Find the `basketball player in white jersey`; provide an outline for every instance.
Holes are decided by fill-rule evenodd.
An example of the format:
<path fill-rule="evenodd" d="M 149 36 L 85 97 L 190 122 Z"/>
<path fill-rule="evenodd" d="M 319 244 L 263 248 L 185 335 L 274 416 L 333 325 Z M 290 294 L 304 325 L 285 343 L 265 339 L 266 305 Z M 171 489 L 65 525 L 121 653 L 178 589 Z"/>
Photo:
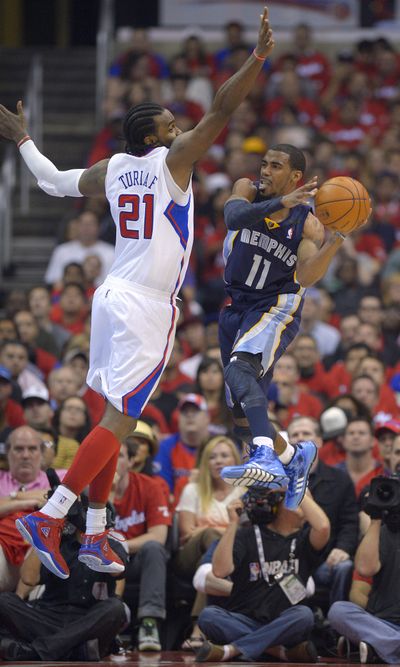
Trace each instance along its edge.
<path fill-rule="evenodd" d="M 136 421 L 157 384 L 171 352 L 177 317 L 176 296 L 185 274 L 193 239 L 193 201 L 191 179 L 194 163 L 204 155 L 253 86 L 266 58 L 273 49 L 274 44 L 266 7 L 261 16 L 257 45 L 245 63 L 218 91 L 210 110 L 193 130 L 182 134 L 169 110 L 154 104 L 137 105 L 127 113 L 123 126 L 127 152 L 104 160 L 85 170 L 59 171 L 53 163 L 41 154 L 27 134 L 22 104 L 18 102 L 16 116 L 0 105 L 0 136 L 15 141 L 25 162 L 43 190 L 52 196 L 107 196 L 116 226 L 115 260 L 109 275 L 94 295 L 88 384 L 106 397 L 107 402 L 104 417 L 82 443 L 64 480 L 41 510 L 17 521 L 18 529 L 36 550 L 42 563 L 61 579 L 69 577 L 69 569 L 59 550 L 59 543 L 65 515 L 81 491 L 89 484 L 89 504 L 86 532 L 78 558 L 94 570 L 119 573 L 124 567 L 117 555 L 112 552 L 107 540 L 105 504 L 109 495 L 122 440 L 134 429 Z"/>

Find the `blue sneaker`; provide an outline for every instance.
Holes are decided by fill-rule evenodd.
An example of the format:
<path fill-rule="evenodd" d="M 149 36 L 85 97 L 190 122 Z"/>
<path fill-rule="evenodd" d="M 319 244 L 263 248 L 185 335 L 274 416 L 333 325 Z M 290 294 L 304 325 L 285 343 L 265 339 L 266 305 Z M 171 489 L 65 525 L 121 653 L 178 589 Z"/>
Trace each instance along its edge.
<path fill-rule="evenodd" d="M 285 506 L 287 509 L 294 510 L 299 506 L 303 499 L 307 488 L 309 472 L 317 454 L 317 447 L 312 441 L 306 441 L 297 444 L 295 447 L 295 453 L 292 459 L 287 465 L 283 466 L 285 473 L 289 479 L 289 483 L 285 498 Z"/>
<path fill-rule="evenodd" d="M 108 530 L 98 534 L 91 535 L 85 534 L 82 537 L 83 541 L 78 554 L 78 560 L 86 565 L 91 569 L 98 572 L 106 572 L 112 574 L 119 574 L 125 570 L 125 566 L 119 557 L 111 548 L 108 541 Z"/>
<path fill-rule="evenodd" d="M 70 573 L 68 566 L 63 557 L 60 551 L 60 541 L 65 519 L 60 519 L 52 518 L 39 511 L 20 518 L 15 521 L 16 527 L 24 539 L 31 544 L 34 548 L 41 562 L 47 569 L 60 578 L 67 579 Z"/>
<path fill-rule="evenodd" d="M 284 489 L 288 486 L 289 480 L 281 462 L 271 447 L 264 445 L 250 445 L 250 456 L 249 460 L 241 465 L 224 467 L 221 472 L 221 477 L 227 483 L 236 486 L 240 486 L 251 487 L 249 486 L 268 488 L 274 490 L 279 490 Z"/>

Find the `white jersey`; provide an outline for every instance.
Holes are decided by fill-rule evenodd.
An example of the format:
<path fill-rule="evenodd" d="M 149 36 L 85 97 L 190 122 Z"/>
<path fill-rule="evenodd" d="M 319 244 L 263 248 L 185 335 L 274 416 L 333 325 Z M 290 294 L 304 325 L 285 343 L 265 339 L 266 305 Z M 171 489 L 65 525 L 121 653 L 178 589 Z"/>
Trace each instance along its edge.
<path fill-rule="evenodd" d="M 177 293 L 185 275 L 193 242 L 193 196 L 191 182 L 185 192 L 180 189 L 174 181 L 166 164 L 168 148 L 160 147 L 141 157 L 120 153 L 110 159 L 105 180 L 106 194 L 116 227 L 115 259 L 110 271 L 110 276 L 152 289 L 172 296 Z"/>

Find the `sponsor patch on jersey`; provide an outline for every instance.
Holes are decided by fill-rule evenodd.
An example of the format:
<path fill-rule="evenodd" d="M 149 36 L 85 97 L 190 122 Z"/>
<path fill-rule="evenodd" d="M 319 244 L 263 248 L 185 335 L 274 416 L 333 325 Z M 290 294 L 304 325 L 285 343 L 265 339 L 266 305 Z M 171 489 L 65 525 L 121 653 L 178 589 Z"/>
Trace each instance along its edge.
<path fill-rule="evenodd" d="M 280 227 L 280 224 L 271 219 L 267 217 L 265 217 L 264 220 L 266 224 L 268 229 L 271 230 L 276 229 Z"/>

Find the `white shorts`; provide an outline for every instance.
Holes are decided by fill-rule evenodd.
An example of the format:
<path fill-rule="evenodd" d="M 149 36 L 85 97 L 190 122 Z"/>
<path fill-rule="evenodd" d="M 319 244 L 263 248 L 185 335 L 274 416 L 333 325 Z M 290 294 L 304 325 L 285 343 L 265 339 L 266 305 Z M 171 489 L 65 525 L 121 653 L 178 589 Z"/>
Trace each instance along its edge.
<path fill-rule="evenodd" d="M 96 291 L 93 299 L 90 350 L 90 365 L 88 373 L 87 382 L 92 389 L 101 394 L 122 413 L 138 418 L 158 383 L 172 350 L 179 311 L 170 295 L 108 275 L 106 280 Z"/>

